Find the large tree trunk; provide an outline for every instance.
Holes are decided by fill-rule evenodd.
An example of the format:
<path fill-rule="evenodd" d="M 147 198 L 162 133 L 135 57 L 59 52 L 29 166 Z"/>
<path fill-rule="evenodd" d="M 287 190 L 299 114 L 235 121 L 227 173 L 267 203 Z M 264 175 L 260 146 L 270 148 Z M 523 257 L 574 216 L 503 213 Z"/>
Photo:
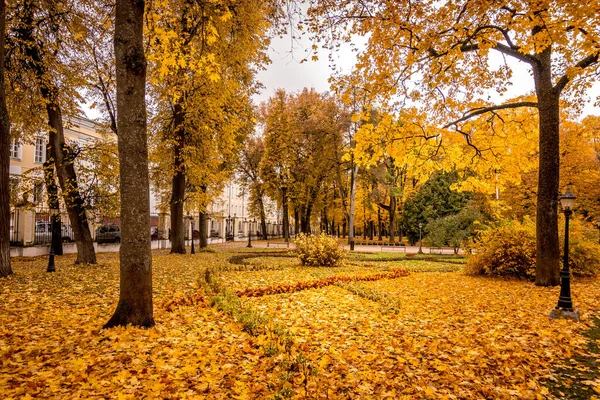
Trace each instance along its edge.
<path fill-rule="evenodd" d="M 34 39 L 34 26 L 33 19 L 35 3 L 30 1 L 26 6 L 27 13 L 24 18 L 22 26 L 17 29 L 18 36 L 25 45 L 25 52 L 30 59 L 30 65 L 35 74 L 42 98 L 45 100 L 50 130 L 49 140 L 52 144 L 53 150 L 52 154 L 60 186 L 63 192 L 63 198 L 66 206 L 78 251 L 77 263 L 96 264 L 96 256 L 83 202 L 78 189 L 77 180 L 73 162 L 73 155 L 65 142 L 61 109 L 58 100 L 59 89 L 54 83 L 43 58 L 43 50 L 40 43 Z"/>
<path fill-rule="evenodd" d="M 144 53 L 143 36 L 144 0 L 116 0 L 115 38 L 114 42 L 116 59 L 117 83 L 117 105 L 118 145 L 120 166 L 121 220 L 122 224 L 120 258 L 120 293 L 119 302 L 114 314 L 104 327 L 131 324 L 135 326 L 149 327 L 154 325 L 152 295 L 152 258 L 150 236 L 148 153 L 146 125 L 145 85 L 146 81 L 146 61 Z"/>
<path fill-rule="evenodd" d="M 174 158 L 174 175 L 172 179 L 172 191 L 170 208 L 171 214 L 171 253 L 185 254 L 185 237 L 184 214 L 185 180 L 185 165 L 183 155 L 183 151 L 185 144 L 184 111 L 180 100 L 174 106 L 174 125 L 175 135 Z"/>
<path fill-rule="evenodd" d="M 10 121 L 6 104 L 4 72 L 5 72 L 5 19 L 6 12 L 4 0 L 0 0 L 0 277 L 5 277 L 12 274 L 12 270 L 10 260 L 10 186 L 9 182 L 10 166 Z"/>
<path fill-rule="evenodd" d="M 539 112 L 539 171 L 537 204 L 536 227 L 537 244 L 536 249 L 536 285 L 543 286 L 552 286 L 560 284 L 560 257 L 558 227 L 559 166 L 559 127 L 560 119 L 559 96 L 553 89 L 551 71 L 551 48 L 549 47 L 539 54 L 540 64 L 534 64 L 534 76 Z"/>

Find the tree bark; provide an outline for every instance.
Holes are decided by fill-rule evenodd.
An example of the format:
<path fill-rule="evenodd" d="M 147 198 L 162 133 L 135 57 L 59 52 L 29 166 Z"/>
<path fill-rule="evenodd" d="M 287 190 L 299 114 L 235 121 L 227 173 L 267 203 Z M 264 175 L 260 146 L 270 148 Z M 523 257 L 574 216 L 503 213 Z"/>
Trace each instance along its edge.
<path fill-rule="evenodd" d="M 351 170 L 350 191 L 350 206 L 348 222 L 349 227 L 348 236 L 348 242 L 349 244 L 354 241 L 354 231 L 355 209 L 356 187 L 356 183 L 358 171 L 358 166 L 354 162 L 354 157 L 352 152 L 351 164 L 352 168 Z"/>
<path fill-rule="evenodd" d="M 200 248 L 204 248 L 208 247 L 208 233 L 207 216 L 206 212 L 200 212 L 199 215 L 199 246 Z"/>
<path fill-rule="evenodd" d="M 150 215 L 147 131 L 145 94 L 146 74 L 146 62 L 143 43 L 144 7 L 144 0 L 116 0 L 115 34 L 114 43 L 116 60 L 117 82 L 117 108 L 118 144 L 120 167 L 120 181 L 121 203 L 120 215 L 122 224 L 120 258 L 120 291 L 119 302 L 114 314 L 104 327 L 131 324 L 135 326 L 149 327 L 154 325 L 152 295 L 152 257 L 149 231 L 150 227 Z"/>
<path fill-rule="evenodd" d="M 185 243 L 184 208 L 185 186 L 185 165 L 183 157 L 183 151 L 185 144 L 184 113 L 183 106 L 180 99 L 174 106 L 174 131 L 175 135 L 174 158 L 174 175 L 172 179 L 172 189 L 170 209 L 171 213 L 171 253 L 186 254 Z"/>
<path fill-rule="evenodd" d="M 199 213 L 199 248 L 208 248 L 208 233 L 209 231 L 207 213 L 204 211 Z M 205 194 L 207 190 L 207 186 L 201 186 L 201 191 Z M 193 238 L 193 231 L 192 236 Z"/>
<path fill-rule="evenodd" d="M 96 256 L 92 238 L 87 219 L 84 203 L 79 192 L 76 174 L 71 153 L 65 142 L 62 119 L 61 109 L 51 91 L 42 87 L 42 95 L 48 102 L 46 107 L 48 115 L 49 125 L 54 134 L 49 136 L 54 148 L 53 155 L 59 183 L 63 193 L 63 197 L 67 210 L 77 248 L 77 255 L 76 264 L 96 264 Z"/>
<path fill-rule="evenodd" d="M 47 194 L 47 204 L 50 209 L 59 209 L 59 200 L 58 189 L 55 176 L 54 157 L 53 155 L 54 149 L 53 143 L 54 141 L 53 137 L 54 133 L 50 131 L 49 135 L 50 139 L 46 147 L 46 153 L 47 157 L 44 163 L 44 177 Z M 51 246 L 53 247 L 55 255 L 63 255 L 63 249 L 61 235 L 61 226 L 62 224 L 60 215 L 55 216 L 57 217 L 51 219 L 52 237 L 56 239 L 52 241 Z M 56 240 L 57 237 L 61 240 Z"/>
<path fill-rule="evenodd" d="M 559 166 L 559 130 L 560 118 L 559 95 L 553 88 L 551 69 L 551 48 L 547 47 L 539 56 L 539 63 L 534 65 L 534 77 L 539 113 L 539 166 L 536 229 L 537 244 L 536 249 L 536 286 L 554 286 L 560 284 L 560 257 L 558 227 Z"/>
<path fill-rule="evenodd" d="M 10 260 L 10 157 L 10 120 L 6 105 L 5 84 L 5 27 L 6 15 L 5 0 L 0 0 L 0 277 L 5 277 L 13 273 Z"/>
<path fill-rule="evenodd" d="M 382 208 L 378 207 L 378 240 L 381 241 L 382 241 L 382 224 L 381 209 Z"/>
<path fill-rule="evenodd" d="M 285 241 L 285 242 L 289 242 L 289 208 L 287 196 L 287 190 L 283 192 L 282 206 L 283 218 L 283 233 Z"/>

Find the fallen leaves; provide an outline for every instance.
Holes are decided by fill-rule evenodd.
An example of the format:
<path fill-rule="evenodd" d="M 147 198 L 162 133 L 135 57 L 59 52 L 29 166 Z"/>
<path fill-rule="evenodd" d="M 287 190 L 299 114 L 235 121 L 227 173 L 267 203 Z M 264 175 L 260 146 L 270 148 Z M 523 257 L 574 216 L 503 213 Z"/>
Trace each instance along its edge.
<path fill-rule="evenodd" d="M 289 258 L 279 257 L 277 269 L 243 270 L 245 266 L 228 264 L 229 253 L 175 256 L 157 252 L 153 264 L 156 328 L 146 329 L 129 328 L 99 329 L 110 316 L 118 296 L 118 256 L 101 254 L 99 266 L 72 267 L 72 256 L 57 257 L 57 274 L 46 274 L 44 258 L 14 260 L 16 275 L 0 281 L 0 387 L 4 398 L 211 398 L 395 398 L 548 398 L 545 381 L 558 380 L 556 370 L 570 355 L 589 354 L 583 334 L 600 298 L 598 279 L 576 279 L 571 283 L 575 304 L 583 314 L 583 323 L 548 320 L 549 309 L 557 302 L 558 288 L 539 288 L 528 282 L 463 276 L 456 272 L 413 272 L 419 265 L 433 271 L 434 266 L 410 261 L 376 263 L 366 268 L 363 263 L 339 268 L 301 268 Z M 197 285 L 206 268 L 222 267 L 217 279 L 231 291 L 261 293 L 261 297 L 239 297 L 240 307 L 253 310 L 269 324 L 255 337 L 243 331 L 243 322 L 208 305 L 211 300 Z M 247 268 L 269 267 L 271 257 L 255 257 Z M 410 276 L 396 271 L 397 266 L 411 270 Z M 586 382 L 591 389 L 598 386 L 596 378 Z M 435 263 L 438 271 L 447 268 L 444 263 Z M 277 339 L 289 334 L 293 340 Z M 268 294 L 284 289 L 284 293 Z"/>

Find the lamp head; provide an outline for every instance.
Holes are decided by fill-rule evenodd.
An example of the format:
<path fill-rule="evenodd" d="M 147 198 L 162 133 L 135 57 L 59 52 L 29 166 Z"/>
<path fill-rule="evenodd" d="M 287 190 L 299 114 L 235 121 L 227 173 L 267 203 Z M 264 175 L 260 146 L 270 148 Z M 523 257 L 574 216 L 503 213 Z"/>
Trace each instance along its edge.
<path fill-rule="evenodd" d="M 575 203 L 576 197 L 570 190 L 571 189 L 567 188 L 564 194 L 559 197 L 559 200 L 564 211 L 571 211 Z"/>

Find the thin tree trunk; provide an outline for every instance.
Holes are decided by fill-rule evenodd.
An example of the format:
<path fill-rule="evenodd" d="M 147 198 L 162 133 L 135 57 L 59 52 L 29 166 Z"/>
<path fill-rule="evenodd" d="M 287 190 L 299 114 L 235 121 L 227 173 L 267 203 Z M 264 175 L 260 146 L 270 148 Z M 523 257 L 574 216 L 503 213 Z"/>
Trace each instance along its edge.
<path fill-rule="evenodd" d="M 0 0 L 0 277 L 5 277 L 13 273 L 10 260 L 10 152 L 10 120 L 6 105 L 5 86 L 5 27 L 6 15 L 5 0 Z"/>
<path fill-rule="evenodd" d="M 136 326 L 149 327 L 154 325 L 152 295 L 152 257 L 149 231 L 150 227 L 150 213 L 148 165 L 148 152 L 146 126 L 146 105 L 145 101 L 146 63 L 143 44 L 144 0 L 116 0 L 115 38 L 114 42 L 116 59 L 117 83 L 117 104 L 118 144 L 120 166 L 121 218 L 122 224 L 120 258 L 120 295 L 118 304 L 114 314 L 104 327 L 132 324 Z"/>
<path fill-rule="evenodd" d="M 204 248 L 208 247 L 208 234 L 209 230 L 208 223 L 208 218 L 207 214 L 205 209 L 205 211 L 199 213 L 199 247 Z M 207 186 L 201 186 L 201 191 L 205 194 L 207 190 Z"/>
<path fill-rule="evenodd" d="M 536 286 L 554 286 L 560 284 L 560 261 L 558 226 L 559 167 L 559 129 L 560 119 L 559 94 L 553 90 L 551 70 L 551 48 L 549 47 L 539 54 L 540 63 L 534 66 L 534 78 L 538 102 L 539 116 L 539 169 L 536 226 L 537 245 L 536 250 Z"/>
<path fill-rule="evenodd" d="M 396 196 L 391 193 L 390 194 L 390 203 L 388 211 L 389 217 L 389 243 L 394 243 L 395 239 L 395 224 L 396 202 Z"/>
<path fill-rule="evenodd" d="M 47 194 L 47 204 L 50 209 L 59 209 L 59 201 L 58 188 L 56 182 L 54 164 L 54 155 L 53 157 L 54 148 L 53 144 L 54 142 L 53 135 L 56 135 L 51 131 L 49 134 L 50 139 L 46 147 L 46 160 L 44 163 L 44 177 Z M 56 239 L 52 241 L 51 246 L 53 247 L 55 255 L 63 255 L 63 249 L 61 235 L 61 226 L 62 224 L 60 215 L 58 215 L 51 219 L 51 223 L 52 237 Z M 56 240 L 57 237 L 60 240 Z"/>
<path fill-rule="evenodd" d="M 382 241 L 382 224 L 381 209 L 382 208 L 378 207 L 378 240 L 381 241 Z"/>
<path fill-rule="evenodd" d="M 171 214 L 171 253 L 186 254 L 185 243 L 184 208 L 185 186 L 185 165 L 183 157 L 183 150 L 185 145 L 184 112 L 182 104 L 179 100 L 174 106 L 174 125 L 175 135 L 174 158 L 174 175 L 172 179 L 172 191 L 170 208 Z"/>
<path fill-rule="evenodd" d="M 294 216 L 295 232 L 296 236 L 300 231 L 300 216 L 299 212 L 295 206 L 294 208 Z"/>
<path fill-rule="evenodd" d="M 63 198 L 66 206 L 77 248 L 77 255 L 76 264 L 96 264 L 96 256 L 92 238 L 87 219 L 84 203 L 79 192 L 76 173 L 73 162 L 73 158 L 68 147 L 65 143 L 62 120 L 61 110 L 57 102 L 50 99 L 56 99 L 56 96 L 50 95 L 51 91 L 42 88 L 43 97 L 48 100 L 47 109 L 49 124 L 54 133 L 53 144 L 54 150 L 53 154 L 58 178 L 63 194 Z M 43 95 L 46 91 L 47 95 Z"/>
<path fill-rule="evenodd" d="M 289 237 L 289 208 L 287 196 L 287 191 L 286 191 L 282 201 L 283 223 L 283 233 L 285 241 L 285 242 L 289 242 L 290 238 Z"/>
<path fill-rule="evenodd" d="M 350 194 L 350 203 L 349 220 L 348 225 L 349 223 L 348 243 L 354 242 L 354 231 L 355 209 L 356 187 L 356 183 L 358 171 L 358 165 L 355 165 L 353 156 L 352 154 L 351 164 L 352 166 L 350 187 L 351 185 Z"/>

